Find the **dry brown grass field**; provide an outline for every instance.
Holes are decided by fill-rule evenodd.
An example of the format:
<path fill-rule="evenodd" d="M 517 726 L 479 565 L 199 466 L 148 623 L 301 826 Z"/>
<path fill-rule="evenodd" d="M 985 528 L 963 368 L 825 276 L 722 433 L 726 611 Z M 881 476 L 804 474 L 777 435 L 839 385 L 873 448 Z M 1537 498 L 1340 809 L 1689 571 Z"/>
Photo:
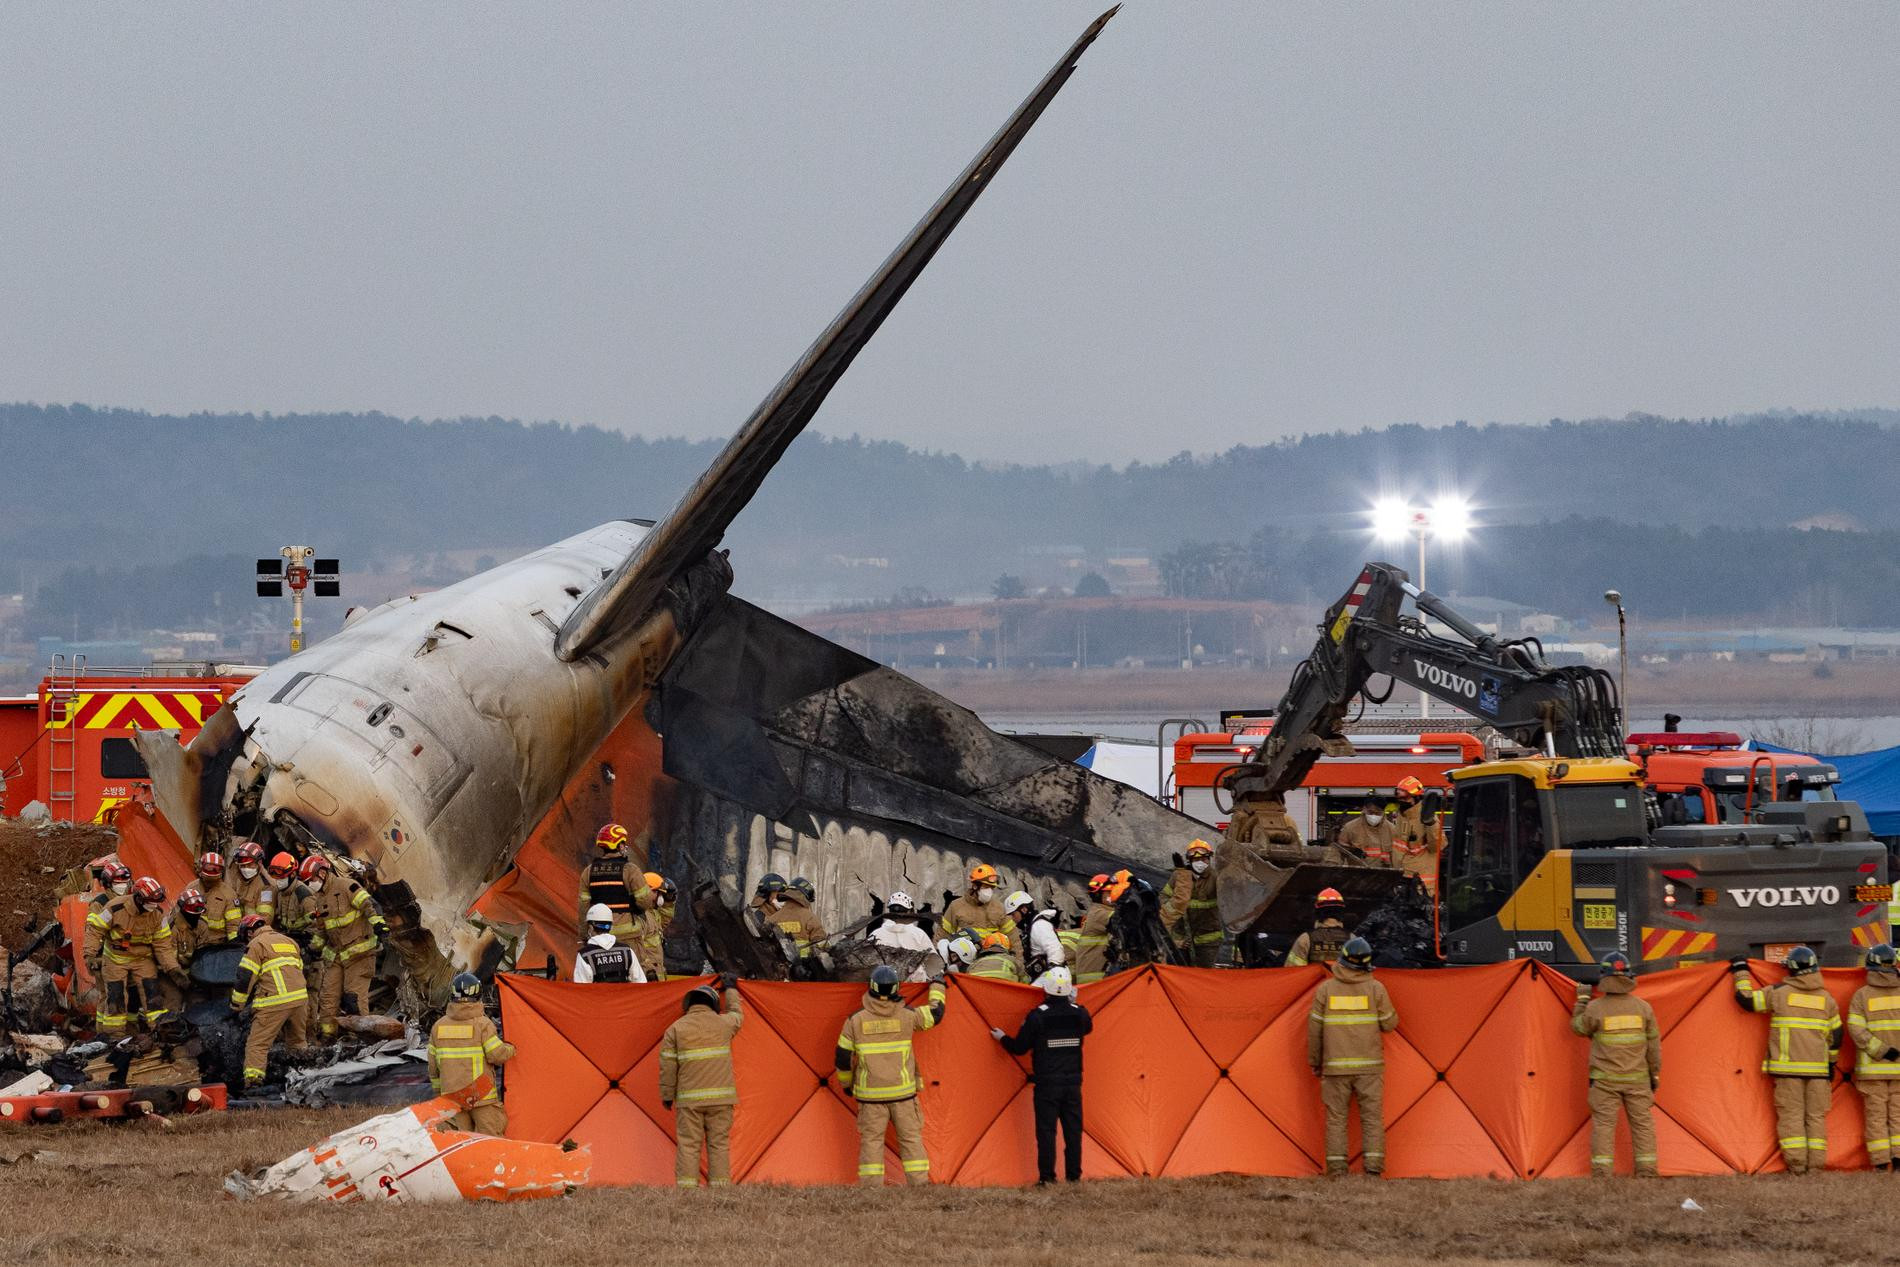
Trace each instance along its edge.
<path fill-rule="evenodd" d="M 1210 1179 L 1187 1181 L 1106 1181 L 1049 1190 L 735 1188 L 729 1190 L 605 1189 L 516 1206 L 300 1207 L 236 1202 L 221 1193 L 227 1171 L 267 1164 L 366 1115 L 361 1110 L 283 1111 L 183 1119 L 175 1125 L 75 1123 L 0 1132 L 0 1262 L 51 1265 L 196 1261 L 276 1267 L 405 1267 L 457 1262 L 534 1267 L 616 1264 L 927 1262 L 935 1264 L 1268 1262 L 1366 1264 L 1550 1262 L 1623 1265 L 1867 1263 L 1900 1261 L 1900 1175 L 1844 1174 L 1811 1177 L 1533 1182 Z M 1686 1196 L 1706 1207 L 1700 1214 L 1679 1209 Z"/>

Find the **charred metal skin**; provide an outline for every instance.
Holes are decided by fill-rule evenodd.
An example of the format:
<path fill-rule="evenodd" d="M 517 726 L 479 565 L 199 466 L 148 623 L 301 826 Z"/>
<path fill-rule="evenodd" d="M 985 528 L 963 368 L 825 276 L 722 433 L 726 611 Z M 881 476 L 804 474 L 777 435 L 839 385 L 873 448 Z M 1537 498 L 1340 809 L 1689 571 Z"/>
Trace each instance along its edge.
<path fill-rule="evenodd" d="M 341 633 L 267 670 L 234 695 L 186 750 L 156 731 L 140 737 L 159 812 L 190 848 L 238 834 L 327 847 L 368 862 L 413 980 L 433 997 L 460 967 L 489 967 L 502 956 L 494 934 L 465 922 L 472 901 L 505 873 L 525 840 L 598 746 L 645 697 L 703 618 L 718 610 L 732 575 L 716 545 L 771 469 L 1070 76 L 1114 10 L 1089 26 L 768 396 L 664 520 L 610 522 L 435 593 L 398 600 L 353 617 Z M 977 816 L 922 810 L 898 812 L 936 830 L 953 818 L 965 825 L 948 835 L 971 841 L 1011 816 L 1028 818 L 1040 860 L 1061 862 L 1064 827 L 1089 820 L 1084 803 L 1106 782 L 1071 779 L 1066 812 L 1060 795 L 1034 797 L 1027 816 L 1002 803 Z M 809 757 L 838 736 L 794 717 L 771 722 Z M 721 718 L 690 709 L 664 737 L 668 753 L 693 745 L 695 727 Z M 856 748 L 840 759 L 864 788 L 879 757 Z M 911 719 L 929 692 L 885 686 L 884 704 L 901 703 Z M 757 810 L 777 818 L 795 809 L 768 778 L 747 785 L 775 791 Z M 872 734 L 871 708 L 856 723 L 859 737 Z M 806 809 L 824 809 L 830 800 L 806 794 Z M 753 662 L 740 671 L 757 676 L 774 666 Z M 769 739 L 752 754 L 778 759 Z"/>

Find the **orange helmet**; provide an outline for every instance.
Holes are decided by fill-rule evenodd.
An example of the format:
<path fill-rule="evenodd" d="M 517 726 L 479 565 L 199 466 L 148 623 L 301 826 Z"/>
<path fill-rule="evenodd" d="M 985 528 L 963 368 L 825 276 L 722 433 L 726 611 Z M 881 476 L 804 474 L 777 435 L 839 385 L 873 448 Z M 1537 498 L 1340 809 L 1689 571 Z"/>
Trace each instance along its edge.
<path fill-rule="evenodd" d="M 971 885 L 996 885 L 1000 880 L 1000 876 L 995 867 L 988 864 L 979 864 L 971 869 L 969 873 L 969 881 Z"/>
<path fill-rule="evenodd" d="M 1132 882 L 1132 872 L 1126 868 L 1112 874 L 1104 898 L 1111 903 L 1119 901 L 1128 892 Z"/>
<path fill-rule="evenodd" d="M 294 876 L 298 868 L 298 860 L 287 851 L 281 851 L 270 859 L 267 870 L 273 878 L 280 879 Z"/>
<path fill-rule="evenodd" d="M 333 866 L 329 859 L 320 854 L 313 853 L 304 859 L 298 870 L 299 879 L 306 883 L 310 883 L 332 872 Z"/>
<path fill-rule="evenodd" d="M 643 879 L 649 889 L 656 892 L 662 890 L 668 883 L 660 873 L 648 871 L 643 873 Z"/>
<path fill-rule="evenodd" d="M 1211 858 L 1214 852 L 1212 847 L 1206 840 L 1196 839 L 1185 851 L 1186 858 L 1206 857 Z"/>
<path fill-rule="evenodd" d="M 1344 909 L 1345 903 L 1343 896 L 1337 889 L 1328 887 L 1320 891 L 1315 900 L 1316 909 L 1323 911 L 1329 909 Z"/>
<path fill-rule="evenodd" d="M 1414 776 L 1408 776 L 1398 781 L 1395 791 L 1401 796 L 1414 797 L 1422 797 L 1426 788 L 1421 780 Z"/>
<path fill-rule="evenodd" d="M 980 950 L 986 952 L 992 950 L 1008 950 L 1010 943 L 1007 935 L 998 931 L 991 931 L 983 934 L 980 943 Z"/>
<path fill-rule="evenodd" d="M 628 839 L 628 831 L 623 825 L 614 822 L 610 822 L 603 825 L 596 834 L 595 845 L 611 851 L 620 849 Z"/>

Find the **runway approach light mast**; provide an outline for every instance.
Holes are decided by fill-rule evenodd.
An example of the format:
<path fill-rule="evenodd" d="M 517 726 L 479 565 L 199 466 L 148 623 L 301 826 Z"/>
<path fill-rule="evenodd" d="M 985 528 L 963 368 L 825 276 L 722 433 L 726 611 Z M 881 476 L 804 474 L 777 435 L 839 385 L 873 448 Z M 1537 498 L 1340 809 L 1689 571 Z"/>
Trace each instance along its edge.
<path fill-rule="evenodd" d="M 333 558 L 314 558 L 314 546 L 285 546 L 280 551 L 280 558 L 264 558 L 257 561 L 256 592 L 259 597 L 282 597 L 287 585 L 290 591 L 292 610 L 291 654 L 303 651 L 303 605 L 305 589 L 313 587 L 316 597 L 340 597 L 339 562 Z"/>

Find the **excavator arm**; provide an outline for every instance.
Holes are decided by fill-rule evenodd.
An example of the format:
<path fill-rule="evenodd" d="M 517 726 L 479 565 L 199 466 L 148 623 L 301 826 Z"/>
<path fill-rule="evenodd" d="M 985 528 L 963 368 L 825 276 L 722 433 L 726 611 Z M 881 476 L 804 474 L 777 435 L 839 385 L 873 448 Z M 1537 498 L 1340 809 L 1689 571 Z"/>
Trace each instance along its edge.
<path fill-rule="evenodd" d="M 1362 918 L 1389 905 L 1404 881 L 1399 872 L 1365 867 L 1363 858 L 1336 844 L 1311 844 L 1285 811 L 1284 797 L 1303 782 L 1320 755 L 1350 755 L 1343 725 L 1358 698 L 1375 677 L 1404 682 L 1484 721 L 1520 745 L 1563 757 L 1622 756 L 1624 735 L 1614 678 L 1599 669 L 1548 666 L 1535 639 L 1500 640 L 1464 618 L 1437 597 L 1412 585 L 1404 570 L 1376 561 L 1365 565 L 1351 589 L 1328 609 L 1314 649 L 1296 670 L 1274 713 L 1272 729 L 1250 759 L 1222 775 L 1234 801 L 1230 824 L 1217 860 L 1221 916 L 1228 929 L 1243 936 L 1243 952 L 1252 962 L 1251 939 L 1285 934 L 1310 918 L 1312 896 L 1322 887 L 1340 889 L 1353 913 Z M 1455 636 L 1440 635 L 1424 623 L 1428 615 Z M 1417 614 L 1402 611 L 1409 597 Z"/>
<path fill-rule="evenodd" d="M 1571 757 L 1623 755 L 1622 725 L 1614 678 L 1597 668 L 1547 666 L 1535 639 L 1500 640 L 1465 619 L 1437 597 L 1410 584 L 1406 573 L 1392 564 L 1367 563 L 1349 592 L 1329 608 L 1314 650 L 1296 670 L 1274 714 L 1273 728 L 1250 762 L 1230 773 L 1228 782 L 1236 796 L 1280 798 L 1301 784 L 1320 754 L 1343 750 L 1346 713 L 1376 675 L 1404 682 L 1491 725 L 1517 744 Z M 1459 635 L 1454 639 L 1430 631 L 1421 617 L 1401 615 L 1403 599 L 1410 597 L 1416 608 Z"/>

